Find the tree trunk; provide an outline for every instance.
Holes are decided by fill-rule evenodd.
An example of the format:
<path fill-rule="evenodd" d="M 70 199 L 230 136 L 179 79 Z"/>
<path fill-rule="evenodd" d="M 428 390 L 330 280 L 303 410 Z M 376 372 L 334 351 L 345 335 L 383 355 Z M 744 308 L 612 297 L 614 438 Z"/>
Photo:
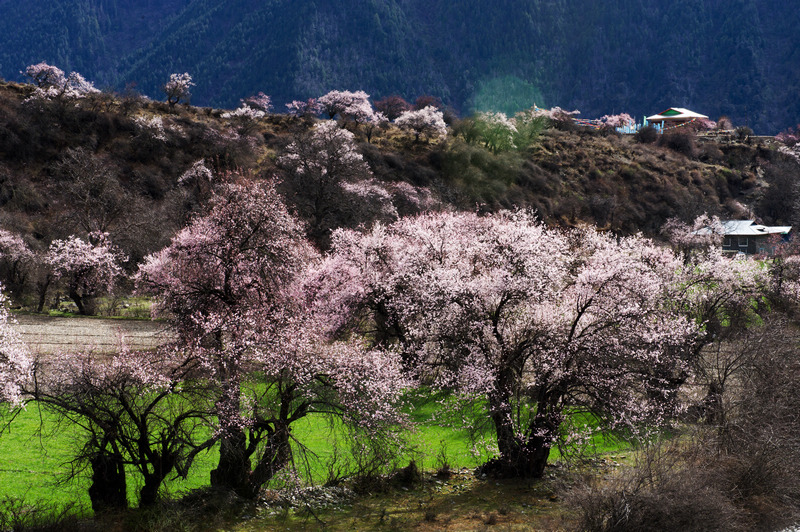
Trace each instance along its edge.
<path fill-rule="evenodd" d="M 158 500 L 158 492 L 162 483 L 169 473 L 174 469 L 176 456 L 167 456 L 153 462 L 153 473 L 144 474 L 144 483 L 140 491 L 140 507 L 144 507 L 153 506 Z"/>
<path fill-rule="evenodd" d="M 213 487 L 230 490 L 240 494 L 247 491 L 251 463 L 246 448 L 246 436 L 243 429 L 232 429 L 220 440 L 220 457 L 217 468 L 211 471 L 210 481 Z"/>
<path fill-rule="evenodd" d="M 714 425 L 723 425 L 725 422 L 725 415 L 723 401 L 724 385 L 718 382 L 712 381 L 709 385 L 707 394 L 703 401 L 703 408 L 705 415 L 705 420 L 707 424 Z"/>
<path fill-rule="evenodd" d="M 87 295 L 81 296 L 76 290 L 70 289 L 69 293 L 69 297 L 74 301 L 78 309 L 80 315 L 94 315 L 94 305 L 93 298 Z"/>
<path fill-rule="evenodd" d="M 498 448 L 501 456 L 486 463 L 480 468 L 480 472 L 500 478 L 541 478 L 544 474 L 545 468 L 548 460 L 552 442 L 552 438 L 545 436 L 532 436 L 528 438 L 524 438 L 514 435 L 513 427 L 501 427 L 497 432 L 498 436 Z"/>
<path fill-rule="evenodd" d="M 269 435 L 263 454 L 261 458 L 250 476 L 248 498 L 256 498 L 262 486 L 269 482 L 278 472 L 285 468 L 291 459 L 290 431 L 288 424 L 277 427 L 275 431 Z"/>
<path fill-rule="evenodd" d="M 45 278 L 38 282 L 37 283 L 37 290 L 39 298 L 38 300 L 37 311 L 38 313 L 42 313 L 44 309 L 46 302 L 46 298 L 49 286 L 52 281 L 52 275 L 46 275 Z"/>
<path fill-rule="evenodd" d="M 545 399 L 540 397 L 539 411 L 532 421 L 526 432 L 529 436 L 520 433 L 514 422 L 511 397 L 507 392 L 494 392 L 488 397 L 491 408 L 490 416 L 494 424 L 500 456 L 482 465 L 478 472 L 501 478 L 539 478 L 543 476 L 558 424 L 555 418 L 543 411 Z M 498 378 L 497 390 L 510 390 L 509 381 L 513 376 L 507 375 L 506 379 Z"/>
<path fill-rule="evenodd" d="M 124 464 L 121 456 L 115 453 L 111 454 L 101 451 L 90 460 L 92 472 L 92 483 L 88 490 L 93 510 L 96 514 L 108 511 L 115 511 L 127 509 L 128 505 Z"/>

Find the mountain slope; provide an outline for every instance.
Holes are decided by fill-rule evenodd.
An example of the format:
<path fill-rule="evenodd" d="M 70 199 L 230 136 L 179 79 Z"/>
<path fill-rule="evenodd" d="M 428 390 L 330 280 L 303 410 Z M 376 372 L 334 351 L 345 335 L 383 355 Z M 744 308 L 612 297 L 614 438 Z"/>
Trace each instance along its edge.
<path fill-rule="evenodd" d="M 117 0 L 5 0 L 0 6 L 0 75 L 15 80 L 27 64 L 44 60 L 78 71 L 101 84 L 121 88 L 131 81 L 153 98 L 170 73 L 188 71 L 196 80 L 193 104 L 234 107 L 240 99 L 261 90 L 272 95 L 281 110 L 283 101 L 318 96 L 332 89 L 362 89 L 379 98 L 396 92 L 410 99 L 425 93 L 436 95 L 465 114 L 474 108 L 513 111 L 533 105 L 578 108 L 586 118 L 627 111 L 638 118 L 674 106 L 690 107 L 714 118 L 724 114 L 763 133 L 773 133 L 795 124 L 800 116 L 800 103 L 793 88 L 800 85 L 800 12 L 788 3 L 775 0 L 616 0 L 602 3 L 591 0 L 466 0 L 459 2 L 411 0 L 148 0 L 140 2 Z"/>

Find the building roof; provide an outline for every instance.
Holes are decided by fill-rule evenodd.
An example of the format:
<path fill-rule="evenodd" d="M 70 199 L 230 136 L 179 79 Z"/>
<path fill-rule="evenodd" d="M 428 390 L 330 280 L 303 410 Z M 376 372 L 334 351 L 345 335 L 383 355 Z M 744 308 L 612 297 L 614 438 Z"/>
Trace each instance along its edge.
<path fill-rule="evenodd" d="M 647 117 L 647 122 L 656 121 L 676 121 L 698 119 L 708 119 L 708 116 L 700 114 L 684 108 L 672 107 L 655 115 Z"/>
<path fill-rule="evenodd" d="M 723 229 L 723 234 L 727 236 L 761 236 L 775 234 L 783 235 L 787 234 L 792 230 L 792 226 L 767 226 L 755 224 L 754 220 L 728 220 L 721 222 Z"/>

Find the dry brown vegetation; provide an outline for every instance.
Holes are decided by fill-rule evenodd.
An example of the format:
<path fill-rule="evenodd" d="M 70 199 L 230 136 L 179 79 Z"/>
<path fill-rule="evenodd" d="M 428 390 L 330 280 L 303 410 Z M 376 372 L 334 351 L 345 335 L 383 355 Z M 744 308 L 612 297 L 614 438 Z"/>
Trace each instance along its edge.
<path fill-rule="evenodd" d="M 32 87 L 0 82 L 0 226 L 21 233 L 36 247 L 46 247 L 50 240 L 85 231 L 94 220 L 103 219 L 103 227 L 135 262 L 162 246 L 208 198 L 209 184 L 178 186 L 178 178 L 201 158 L 220 176 L 237 170 L 260 175 L 283 174 L 275 162 L 286 146 L 308 129 L 314 121 L 274 114 L 245 129 L 221 118 L 223 111 L 149 101 L 133 93 L 119 95 L 101 94 L 73 103 L 60 102 L 37 106 L 24 103 Z M 639 142 L 633 137 L 572 128 L 547 130 L 528 150 L 495 154 L 454 137 L 443 142 L 419 143 L 391 126 L 373 132 L 368 143 L 365 132 L 352 124 L 364 156 L 376 177 L 383 182 L 405 182 L 428 189 L 443 203 L 470 210 L 519 207 L 536 209 L 548 223 L 567 225 L 591 223 L 622 233 L 642 232 L 654 234 L 667 217 L 690 219 L 703 211 L 728 217 L 745 215 L 742 203 L 764 211 L 776 223 L 781 208 L 780 201 L 761 201 L 771 179 L 777 190 L 785 189 L 784 177 L 797 167 L 766 145 L 700 143 L 691 133 L 678 133 L 653 144 Z"/>

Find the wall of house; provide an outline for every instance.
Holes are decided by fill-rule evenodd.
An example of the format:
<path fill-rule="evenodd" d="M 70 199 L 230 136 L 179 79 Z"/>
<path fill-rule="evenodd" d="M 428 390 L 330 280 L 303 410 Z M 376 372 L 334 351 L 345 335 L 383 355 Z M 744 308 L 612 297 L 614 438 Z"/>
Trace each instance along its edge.
<path fill-rule="evenodd" d="M 748 254 L 754 254 L 759 253 L 759 243 L 761 248 L 763 249 L 768 240 L 763 237 L 751 236 L 725 236 L 723 239 L 723 251 L 730 252 L 740 252 Z"/>

